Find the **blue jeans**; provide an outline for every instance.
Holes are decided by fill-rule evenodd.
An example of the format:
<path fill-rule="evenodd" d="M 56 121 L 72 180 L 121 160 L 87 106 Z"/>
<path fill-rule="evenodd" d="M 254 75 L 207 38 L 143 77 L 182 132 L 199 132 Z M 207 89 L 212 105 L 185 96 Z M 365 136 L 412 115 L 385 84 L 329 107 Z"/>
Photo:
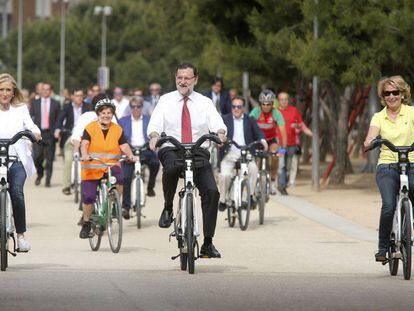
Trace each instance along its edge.
<path fill-rule="evenodd" d="M 24 168 L 21 162 L 15 162 L 10 168 L 8 172 L 9 190 L 11 200 L 12 204 L 13 214 L 16 231 L 18 234 L 26 232 L 26 221 L 25 202 L 23 189 L 26 178 L 26 173 Z"/>
<path fill-rule="evenodd" d="M 390 168 L 388 164 L 382 164 L 377 167 L 376 179 L 379 190 L 381 194 L 382 204 L 379 227 L 379 243 L 378 245 L 379 249 L 384 248 L 388 248 L 389 246 L 394 214 L 396 207 L 397 194 L 399 193 L 400 181 L 400 174 L 396 169 Z M 414 194 L 414 167 L 409 170 L 409 189 L 410 187 L 409 195 L 411 202 L 413 202 Z"/>

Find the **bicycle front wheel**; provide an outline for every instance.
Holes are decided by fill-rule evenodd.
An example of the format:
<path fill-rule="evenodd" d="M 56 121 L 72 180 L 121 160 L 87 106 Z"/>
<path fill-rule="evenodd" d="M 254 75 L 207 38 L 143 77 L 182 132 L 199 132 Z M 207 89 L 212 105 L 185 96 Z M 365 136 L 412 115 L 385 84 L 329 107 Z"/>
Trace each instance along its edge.
<path fill-rule="evenodd" d="M 406 198 L 402 203 L 402 212 L 401 235 L 401 248 L 403 260 L 403 267 L 404 279 L 408 281 L 411 277 L 412 251 L 412 242 L 411 238 L 412 234 L 411 213 L 411 206 Z"/>
<path fill-rule="evenodd" d="M 142 191 L 141 193 L 142 182 L 141 178 L 136 178 L 135 181 L 135 203 L 137 227 L 139 230 L 141 227 L 141 220 L 142 216 L 141 212 L 142 210 L 141 202 L 142 198 Z"/>
<path fill-rule="evenodd" d="M 392 236 L 390 246 L 388 250 L 388 255 L 389 263 L 388 261 L 389 266 L 389 270 L 391 275 L 393 276 L 397 275 L 398 272 L 399 260 L 398 258 L 393 258 L 393 253 L 394 255 L 396 250 L 395 248 L 395 244 L 394 239 Z"/>
<path fill-rule="evenodd" d="M 259 187 L 260 191 L 259 204 L 259 224 L 262 225 L 263 225 L 264 221 L 264 215 L 265 205 L 267 201 L 266 195 L 267 191 L 267 179 L 265 174 L 260 174 L 259 177 Z"/>
<path fill-rule="evenodd" d="M 226 202 L 227 208 L 227 219 L 229 227 L 234 227 L 236 219 L 235 206 L 235 202 L 233 201 L 234 195 L 233 197 L 234 185 L 235 178 L 233 177 L 230 184 L 229 188 L 228 193 L 229 200 Z"/>
<path fill-rule="evenodd" d="M 240 205 L 238 209 L 239 222 L 240 228 L 243 232 L 244 231 L 248 228 L 250 213 L 251 205 L 251 192 L 249 182 L 247 179 L 243 179 L 241 183 L 240 192 Z"/>
<path fill-rule="evenodd" d="M 114 187 L 108 192 L 107 202 L 108 206 L 107 215 L 108 223 L 107 221 L 108 227 L 108 236 L 111 249 L 113 253 L 118 253 L 121 247 L 122 239 L 122 216 L 120 208 L 120 200 L 118 192 Z"/>
<path fill-rule="evenodd" d="M 189 274 L 194 274 L 195 270 L 195 258 L 194 254 L 195 242 L 194 232 L 193 203 L 193 196 L 191 193 L 187 195 L 185 205 L 186 203 L 186 230 L 185 232 L 187 248 L 188 270 Z"/>
<path fill-rule="evenodd" d="M 6 219 L 7 197 L 7 190 L 3 189 L 0 193 L 0 241 L 1 247 L 0 245 L 1 259 L 1 271 L 5 271 L 8 265 L 8 253 L 7 246 L 8 240 L 7 242 Z"/>
<path fill-rule="evenodd" d="M 73 171 L 74 175 L 73 185 L 74 191 L 74 200 L 75 204 L 79 203 L 80 194 L 79 173 L 79 164 L 78 162 L 74 162 L 74 167 Z"/>

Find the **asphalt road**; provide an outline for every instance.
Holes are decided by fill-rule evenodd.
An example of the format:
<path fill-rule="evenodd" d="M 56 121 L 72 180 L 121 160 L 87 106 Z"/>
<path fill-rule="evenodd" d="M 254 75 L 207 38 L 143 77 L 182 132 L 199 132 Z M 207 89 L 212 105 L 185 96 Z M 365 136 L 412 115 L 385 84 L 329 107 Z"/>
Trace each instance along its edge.
<path fill-rule="evenodd" d="M 404 281 L 401 270 L 396 278 L 388 274 L 388 268 L 374 262 L 375 242 L 345 230 L 349 223 L 325 214 L 321 218 L 316 208 L 306 210 L 306 202 L 300 201 L 300 208 L 292 208 L 292 204 L 299 201 L 284 201 L 279 198 L 272 198 L 266 209 L 265 223 L 262 227 L 258 223 L 258 210 L 252 212 L 249 229 L 244 232 L 237 228 L 228 228 L 224 213 L 220 213 L 214 243 L 222 254 L 223 259 L 201 259 L 196 261 L 196 275 L 190 275 L 179 270 L 179 262 L 169 259 L 178 252 L 175 240 L 168 242 L 170 230 L 157 228 L 157 223 L 162 207 L 160 183 L 157 184 L 157 197 L 148 199 L 142 230 L 136 230 L 134 219 L 124 222 L 124 238 L 120 253 L 114 255 L 110 250 L 106 235 L 98 252 L 92 252 L 87 241 L 78 238 L 80 228 L 76 224 L 81 214 L 70 197 L 62 195 L 60 186 L 61 165 L 57 162 L 52 188 L 35 187 L 32 180 L 27 180 L 26 197 L 28 220 L 28 237 L 33 249 L 27 254 L 20 254 L 15 258 L 10 258 L 8 271 L 0 273 L 0 310 L 202 310 L 412 310 L 414 303 L 414 281 Z"/>

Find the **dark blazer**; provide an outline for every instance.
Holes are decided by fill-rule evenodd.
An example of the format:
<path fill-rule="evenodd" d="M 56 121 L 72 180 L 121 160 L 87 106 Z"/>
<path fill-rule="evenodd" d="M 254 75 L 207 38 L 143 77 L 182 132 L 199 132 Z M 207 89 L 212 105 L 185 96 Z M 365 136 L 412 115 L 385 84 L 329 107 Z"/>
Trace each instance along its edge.
<path fill-rule="evenodd" d="M 223 115 L 228 114 L 232 112 L 231 106 L 231 102 L 229 94 L 227 91 L 222 91 L 220 95 L 220 109 L 221 115 Z M 212 92 L 211 90 L 205 93 L 203 94 L 211 99 L 212 99 Z"/>
<path fill-rule="evenodd" d="M 264 133 L 258 126 L 255 120 L 245 113 L 243 116 L 243 122 L 244 136 L 246 144 L 247 145 L 257 140 L 265 139 Z M 232 113 L 221 116 L 227 128 L 227 139 L 233 139 L 234 129 L 234 122 Z M 224 147 L 219 149 L 219 161 L 221 161 L 228 150 L 230 146 L 226 144 Z"/>
<path fill-rule="evenodd" d="M 53 134 L 58 125 L 58 119 L 60 111 L 60 103 L 54 99 L 50 98 L 49 120 L 50 126 L 50 130 Z M 37 99 L 34 99 L 30 108 L 30 113 L 33 120 L 36 125 L 41 129 L 41 98 Z"/>
<path fill-rule="evenodd" d="M 132 132 L 132 123 L 131 114 L 127 116 L 123 117 L 118 121 L 119 125 L 123 128 L 124 134 L 129 144 L 130 142 L 131 144 Z M 142 116 L 143 120 L 143 132 L 144 138 L 146 142 L 149 141 L 149 137 L 147 135 L 147 129 L 150 118 L 149 116 L 145 115 Z"/>
<path fill-rule="evenodd" d="M 70 136 L 74 126 L 74 118 L 73 107 L 72 102 L 68 102 L 70 103 L 65 104 L 59 115 L 58 120 L 57 126 L 56 128 L 61 130 L 65 130 L 61 135 L 61 139 L 65 141 Z M 83 102 L 81 111 L 83 115 L 83 113 L 88 111 L 92 111 L 92 104 L 89 104 L 85 102 Z"/>

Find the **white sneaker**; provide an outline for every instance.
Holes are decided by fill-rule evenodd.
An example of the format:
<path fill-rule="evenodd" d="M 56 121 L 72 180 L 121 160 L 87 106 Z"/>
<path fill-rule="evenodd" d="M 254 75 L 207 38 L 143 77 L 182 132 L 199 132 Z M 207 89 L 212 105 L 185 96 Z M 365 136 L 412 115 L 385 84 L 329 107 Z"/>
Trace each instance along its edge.
<path fill-rule="evenodd" d="M 28 252 L 31 248 L 30 244 L 27 241 L 24 236 L 19 236 L 17 240 L 17 251 L 20 252 Z"/>
<path fill-rule="evenodd" d="M 271 195 L 275 195 L 277 192 L 276 190 L 277 186 L 276 188 L 276 184 L 275 182 L 271 182 L 270 189 L 270 193 Z"/>

